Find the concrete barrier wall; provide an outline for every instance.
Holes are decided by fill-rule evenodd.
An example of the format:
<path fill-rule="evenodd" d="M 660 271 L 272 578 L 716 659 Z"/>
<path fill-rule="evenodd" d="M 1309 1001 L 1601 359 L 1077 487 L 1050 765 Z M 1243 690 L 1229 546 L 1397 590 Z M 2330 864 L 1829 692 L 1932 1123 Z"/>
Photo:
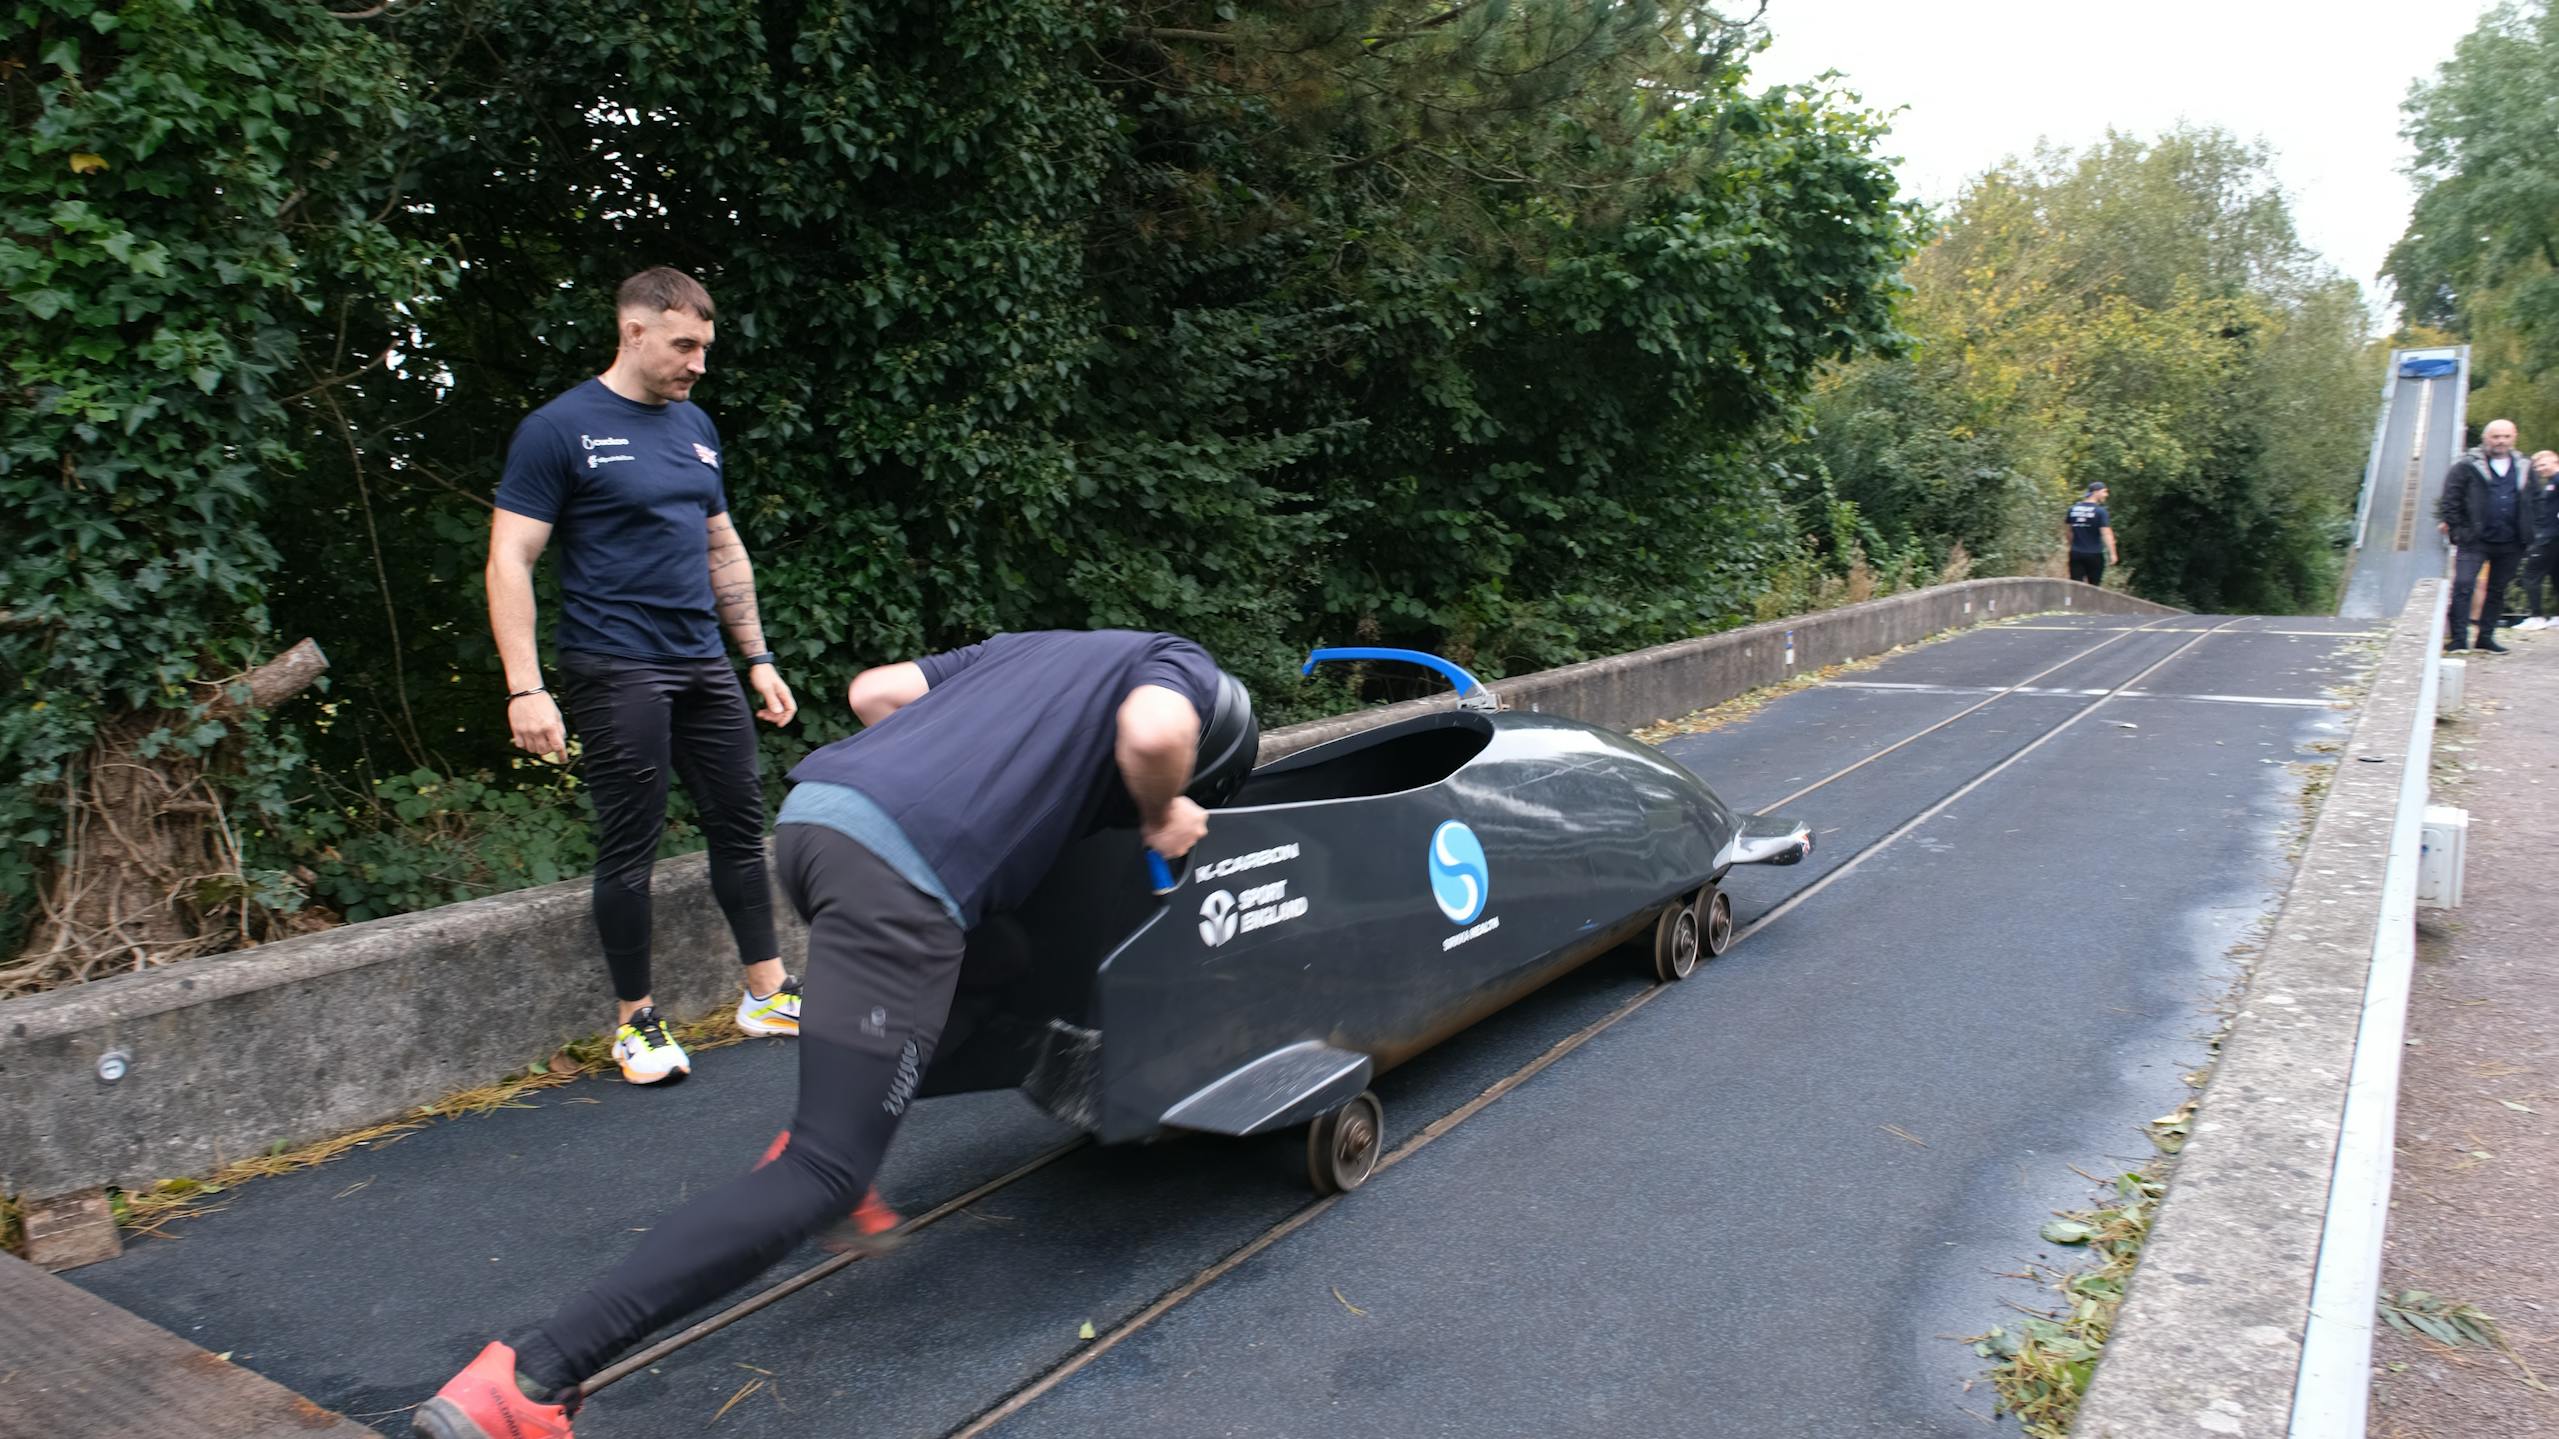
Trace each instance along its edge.
<path fill-rule="evenodd" d="M 587 882 L 573 881 L 371 922 L 0 1004 L 0 1191 L 36 1196 L 211 1171 L 229 1160 L 395 1118 L 416 1106 L 538 1063 L 566 1042 L 601 1029 L 610 1012 L 589 915 Z M 1694 711 L 1806 670 L 1875 654 L 1959 626 L 2048 609 L 2163 615 L 2164 607 L 2056 579 L 1989 579 L 1944 586 L 1494 683 L 1504 703 L 1624 729 Z M 656 998 L 670 1014 L 691 1016 L 735 1000 L 734 952 L 699 855 L 659 865 L 656 876 Z M 1450 702 L 1445 698 L 1358 712 L 1268 733 L 1262 760 Z M 784 959 L 797 969 L 806 936 L 780 905 Z M 99 1061 L 113 1052 L 130 1057 L 121 1079 L 102 1079 Z"/>
<path fill-rule="evenodd" d="M 2413 935 L 2415 823 L 2424 803 L 2434 717 L 2432 670 L 2441 636 L 2444 581 L 2420 581 L 2391 631 L 2377 674 L 2262 954 L 2251 968 L 2235 1018 L 2072 1433 L 2080 1439 L 2189 1439 L 2198 1435 L 2360 1435 L 2389 1163 L 2389 1129 Z M 2350 1075 L 2359 1086 L 2378 1067 L 2389 1091 L 2363 1101 L 2379 1132 L 2360 1143 L 2349 1119 Z M 2329 1334 L 2319 1350 L 2352 1349 L 2360 1329 L 2362 1351 L 2306 1370 L 2303 1348 L 2315 1329 Z M 2395 986 L 2375 956 L 2395 948 L 2402 960 Z M 2343 1427 L 2312 1416 L 2352 1414 Z M 2386 876 L 2405 893 L 2392 905 Z"/>

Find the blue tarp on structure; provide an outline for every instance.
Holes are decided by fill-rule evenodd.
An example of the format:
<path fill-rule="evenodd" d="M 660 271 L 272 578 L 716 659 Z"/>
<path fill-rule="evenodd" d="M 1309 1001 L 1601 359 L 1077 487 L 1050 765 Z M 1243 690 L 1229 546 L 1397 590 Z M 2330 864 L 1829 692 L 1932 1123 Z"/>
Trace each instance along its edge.
<path fill-rule="evenodd" d="M 2421 358 L 2404 361 L 2398 371 L 2399 377 L 2427 379 L 2451 376 L 2457 372 L 2457 361 L 2450 358 Z"/>

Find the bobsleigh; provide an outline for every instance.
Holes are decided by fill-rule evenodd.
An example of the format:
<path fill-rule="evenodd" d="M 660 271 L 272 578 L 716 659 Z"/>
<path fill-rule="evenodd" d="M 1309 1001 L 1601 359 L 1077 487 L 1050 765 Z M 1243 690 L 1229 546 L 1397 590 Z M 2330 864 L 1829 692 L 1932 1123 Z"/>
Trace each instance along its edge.
<path fill-rule="evenodd" d="M 1731 903 L 1718 884 L 1734 864 L 1794 864 L 1812 851 L 1811 831 L 1793 820 L 1736 815 L 1697 775 L 1646 745 L 1578 720 L 1498 709 L 1492 695 L 1459 667 L 1416 651 L 1319 649 L 1308 661 L 1393 658 L 1437 668 L 1459 686 L 1458 706 L 1323 743 L 1254 770 L 1194 853 L 1149 875 L 1134 831 L 1106 828 L 1073 845 L 1024 904 L 972 930 L 950 1019 L 918 1095 L 1019 1088 L 1049 1113 L 1110 1145 L 1188 1132 L 1244 1137 L 1306 1125 L 1308 1180 L 1327 1194 L 1358 1186 L 1376 1166 L 1384 1129 L 1370 1079 L 1593 958 L 1648 933 L 1653 975 L 1675 983 L 1732 942 Z"/>

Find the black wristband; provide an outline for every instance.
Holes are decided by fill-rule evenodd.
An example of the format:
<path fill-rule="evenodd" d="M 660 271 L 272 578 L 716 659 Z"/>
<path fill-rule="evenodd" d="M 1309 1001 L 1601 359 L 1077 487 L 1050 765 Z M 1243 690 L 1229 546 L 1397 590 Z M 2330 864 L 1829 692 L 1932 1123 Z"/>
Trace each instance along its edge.
<path fill-rule="evenodd" d="M 507 697 L 510 703 L 515 699 L 536 695 L 547 694 L 547 688 L 543 686 L 537 686 L 525 690 L 510 692 Z"/>
<path fill-rule="evenodd" d="M 776 665 L 776 660 L 773 654 L 768 652 L 746 657 L 746 663 L 751 667 L 758 665 Z"/>

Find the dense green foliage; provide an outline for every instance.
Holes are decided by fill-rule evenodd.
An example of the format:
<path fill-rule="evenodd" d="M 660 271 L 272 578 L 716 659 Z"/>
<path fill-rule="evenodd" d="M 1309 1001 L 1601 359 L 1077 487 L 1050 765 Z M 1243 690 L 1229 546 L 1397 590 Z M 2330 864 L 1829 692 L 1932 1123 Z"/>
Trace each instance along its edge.
<path fill-rule="evenodd" d="M 302 3 L 21 5 L 5 81 L 22 146 L 0 165 L 8 212 L 5 484 L 47 527 L 8 555 L 6 766 L 33 778 L 0 799 L 0 903 L 18 914 L 51 845 L 45 791 L 110 715 L 168 707 L 296 634 L 316 635 L 335 662 L 329 703 L 284 719 L 236 768 L 270 802 L 297 743 L 312 759 L 248 843 L 352 916 L 575 872 L 586 856 L 575 783 L 506 747 L 478 579 L 488 503 L 516 419 L 611 358 L 611 285 L 653 262 L 695 272 L 718 298 L 720 338 L 699 400 L 722 426 L 734 515 L 756 557 L 766 630 L 807 702 L 798 732 L 767 737 L 773 761 L 846 731 L 839 686 L 856 668 L 1008 626 L 1160 624 L 1211 643 L 1285 716 L 1345 698 L 1295 681 L 1291 661 L 1314 641 L 1368 638 L 1440 647 L 1499 674 L 1687 634 L 1750 616 L 1773 580 L 1837 550 L 1800 541 L 1768 452 L 1821 368 L 1893 337 L 1889 311 L 1914 224 L 1876 150 L 1881 127 L 1827 91 L 1745 88 L 1746 40 L 1701 5 L 1522 0 L 1465 5 L 953 5 L 944 0 L 413 0 L 349 23 Z M 1799 518 L 1828 536 L 1844 511 L 1816 503 Z"/>
<path fill-rule="evenodd" d="M 81 758 L 111 719 L 141 724 L 141 753 L 217 760 L 241 801 L 239 822 L 282 813 L 295 741 L 250 713 L 210 719 L 229 682 L 280 648 L 266 599 L 277 569 L 271 498 L 305 461 L 293 421 L 334 333 L 382 332 L 394 302 L 437 286 L 432 247 L 395 232 L 381 211 L 394 163 L 387 151 L 412 118 L 402 51 L 299 0 L 141 0 L 105 8 L 80 0 L 13 0 L 0 73 L 12 138 L 0 160 L 0 512 L 9 516 L 0 561 L 0 866 L 0 953 L 26 914 L 39 869 L 62 841 L 66 796 L 79 787 Z"/>
<path fill-rule="evenodd" d="M 2417 84 L 2406 104 L 2403 133 L 2415 148 L 2410 172 L 2422 188 L 2408 230 L 2390 256 L 2390 273 L 2411 322 L 2443 328 L 2473 345 L 2471 419 L 2512 418 L 2531 449 L 2559 442 L 2559 92 L 2550 79 L 2559 69 L 2559 16 L 2545 0 L 2520 0 L 2490 10 L 2431 82 Z"/>
<path fill-rule="evenodd" d="M 2046 152 L 1979 177 L 1944 217 L 1941 236 L 1909 268 L 1911 353 L 1861 360 L 1840 370 L 1817 397 L 1808 468 L 1855 508 L 1883 547 L 1922 545 L 1935 558 L 1961 550 L 1985 573 L 2031 572 L 2059 564 L 2063 510 L 2088 482 L 2105 481 L 2125 566 L 2109 579 L 2162 602 L 2230 612 L 2327 609 L 2363 468 L 2375 395 L 2367 349 L 2368 318 L 2355 287 L 2320 265 L 2299 245 L 2263 152 L 2215 131 L 2180 130 L 2148 142 L 2118 135 L 2082 153 Z"/>

